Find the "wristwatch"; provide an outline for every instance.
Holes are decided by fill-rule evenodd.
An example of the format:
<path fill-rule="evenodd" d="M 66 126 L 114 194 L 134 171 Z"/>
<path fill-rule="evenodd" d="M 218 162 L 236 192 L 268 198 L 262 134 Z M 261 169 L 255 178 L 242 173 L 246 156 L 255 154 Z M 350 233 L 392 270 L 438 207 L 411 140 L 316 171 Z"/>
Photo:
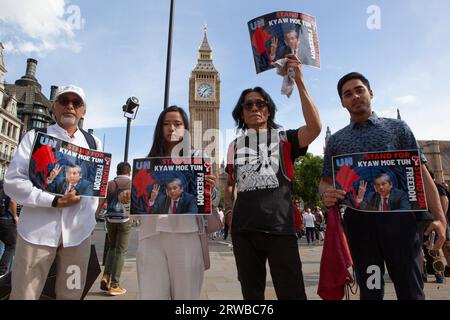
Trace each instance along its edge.
<path fill-rule="evenodd" d="M 63 198 L 60 196 L 55 196 L 53 200 L 51 206 L 55 208 L 56 208 L 58 203 L 58 199 Z"/>

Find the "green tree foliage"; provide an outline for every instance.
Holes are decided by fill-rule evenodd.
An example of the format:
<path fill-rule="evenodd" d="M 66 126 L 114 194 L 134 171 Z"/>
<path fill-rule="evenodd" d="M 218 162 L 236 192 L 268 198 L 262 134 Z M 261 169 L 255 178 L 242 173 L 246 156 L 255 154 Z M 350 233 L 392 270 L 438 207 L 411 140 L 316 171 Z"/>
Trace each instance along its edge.
<path fill-rule="evenodd" d="M 311 207 L 317 204 L 322 206 L 318 190 L 323 163 L 323 158 L 319 156 L 315 156 L 308 152 L 304 157 L 299 158 L 294 165 L 295 176 L 293 182 L 293 192 L 294 196 L 302 198 L 306 207 Z"/>

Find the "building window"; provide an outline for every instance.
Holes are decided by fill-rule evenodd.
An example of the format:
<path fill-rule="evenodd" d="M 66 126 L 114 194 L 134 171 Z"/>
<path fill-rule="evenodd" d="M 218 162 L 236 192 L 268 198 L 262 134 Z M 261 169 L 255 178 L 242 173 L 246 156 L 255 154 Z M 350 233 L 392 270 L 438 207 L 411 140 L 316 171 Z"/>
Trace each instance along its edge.
<path fill-rule="evenodd" d="M 8 124 L 9 123 L 5 120 L 3 120 L 2 125 L 1 132 L 4 134 L 6 134 L 6 128 Z"/>
<path fill-rule="evenodd" d="M 12 125 L 11 123 L 8 123 L 7 134 L 8 137 L 11 137 Z"/>
<path fill-rule="evenodd" d="M 33 122 L 32 120 L 31 127 L 30 129 L 39 128 L 44 128 L 45 126 L 45 122 L 34 120 Z"/>

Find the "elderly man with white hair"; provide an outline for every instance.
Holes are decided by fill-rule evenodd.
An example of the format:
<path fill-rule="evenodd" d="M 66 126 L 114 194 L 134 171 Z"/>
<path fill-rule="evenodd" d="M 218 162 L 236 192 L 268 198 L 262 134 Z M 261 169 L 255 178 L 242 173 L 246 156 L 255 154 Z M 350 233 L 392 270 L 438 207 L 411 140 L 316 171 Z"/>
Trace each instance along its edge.
<path fill-rule="evenodd" d="M 55 292 L 57 299 L 80 299 L 84 289 L 90 252 L 90 236 L 95 226 L 95 216 L 98 200 L 92 197 L 80 197 L 72 191 L 63 196 L 56 196 L 35 187 L 29 177 L 29 164 L 34 140 L 37 132 L 31 129 L 23 138 L 7 171 L 4 182 L 5 193 L 23 206 L 18 227 L 18 234 L 16 251 L 12 274 L 12 288 L 10 299 L 20 299 L 35 300 L 39 299 L 46 281 L 48 272 L 56 258 L 57 264 Z M 78 122 L 86 114 L 86 97 L 82 89 L 72 85 L 59 87 L 52 107 L 52 111 L 56 120 L 56 124 L 49 126 L 46 131 L 47 134 L 85 148 L 92 148 L 93 143 L 99 150 L 101 141 L 78 128 Z"/>

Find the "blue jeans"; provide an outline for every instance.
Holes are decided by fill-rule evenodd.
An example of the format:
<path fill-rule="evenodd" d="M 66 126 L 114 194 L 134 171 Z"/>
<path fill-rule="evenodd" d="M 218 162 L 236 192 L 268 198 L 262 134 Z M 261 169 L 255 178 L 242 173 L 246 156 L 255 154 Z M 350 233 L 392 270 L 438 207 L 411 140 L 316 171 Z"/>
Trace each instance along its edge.
<path fill-rule="evenodd" d="M 308 244 L 312 242 L 314 242 L 314 234 L 315 228 L 313 227 L 306 227 L 306 232 L 307 242 Z"/>

